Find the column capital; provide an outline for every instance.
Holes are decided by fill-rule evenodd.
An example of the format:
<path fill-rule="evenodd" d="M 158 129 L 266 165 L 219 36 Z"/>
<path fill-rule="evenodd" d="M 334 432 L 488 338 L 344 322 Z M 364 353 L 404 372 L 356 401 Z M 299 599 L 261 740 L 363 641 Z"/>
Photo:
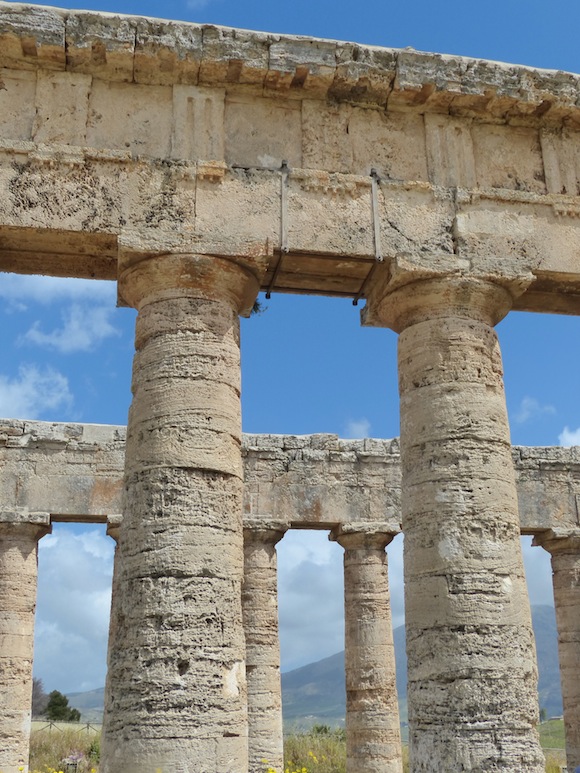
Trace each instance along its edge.
<path fill-rule="evenodd" d="M 120 529 L 122 522 L 123 518 L 122 514 L 111 514 L 107 516 L 107 524 L 106 531 L 107 535 L 111 537 L 117 544 L 119 540 Z"/>
<path fill-rule="evenodd" d="M 514 301 L 527 288 L 534 278 L 530 272 L 512 273 L 508 268 L 504 272 L 460 266 L 454 260 L 452 265 L 445 265 L 445 261 L 434 260 L 432 265 L 417 264 L 401 256 L 380 267 L 375 274 L 375 280 L 367 296 L 367 302 L 361 313 L 362 324 L 366 326 L 388 327 L 399 333 L 409 326 L 433 318 L 455 316 L 483 322 L 493 326 L 503 319 L 511 309 Z"/>
<path fill-rule="evenodd" d="M 244 544 L 257 543 L 264 543 L 274 545 L 281 540 L 289 528 L 290 524 L 284 521 L 276 520 L 244 518 L 243 523 Z"/>
<path fill-rule="evenodd" d="M 118 305 L 129 305 L 139 310 L 151 302 L 179 298 L 191 298 L 213 300 L 228 300 L 237 313 L 245 317 L 249 315 L 259 291 L 262 277 L 266 269 L 266 256 L 258 255 L 255 259 L 217 256 L 192 252 L 145 255 L 136 255 L 132 253 L 120 253 L 118 269 Z"/>
<path fill-rule="evenodd" d="M 389 543 L 400 533 L 399 529 L 395 530 L 394 525 L 386 523 L 379 526 L 375 524 L 370 525 L 365 523 L 359 524 L 344 524 L 337 527 L 330 532 L 329 540 L 338 542 L 344 549 L 367 549 L 384 550 Z"/>
<path fill-rule="evenodd" d="M 31 512 L 20 510 L 0 511 L 0 535 L 7 535 L 17 533 L 24 533 L 28 532 L 32 538 L 38 540 L 51 532 L 52 528 L 50 513 L 42 512 Z"/>
<path fill-rule="evenodd" d="M 552 555 L 559 553 L 572 553 L 580 556 L 580 529 L 555 528 L 544 531 L 534 536 L 532 545 L 542 547 Z"/>

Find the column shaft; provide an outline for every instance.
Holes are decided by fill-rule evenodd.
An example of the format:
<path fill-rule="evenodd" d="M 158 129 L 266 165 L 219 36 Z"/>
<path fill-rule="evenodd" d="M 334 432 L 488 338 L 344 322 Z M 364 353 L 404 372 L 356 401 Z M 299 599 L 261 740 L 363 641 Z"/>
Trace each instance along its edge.
<path fill-rule="evenodd" d="M 344 548 L 345 625 L 346 727 L 347 753 L 347 773 L 402 773 L 402 760 L 394 649 L 388 581 L 387 555 L 384 548 L 393 536 L 361 533 L 343 533 L 335 538 Z"/>
<path fill-rule="evenodd" d="M 37 590 L 37 571 L 38 539 L 50 530 L 49 516 L 40 517 L 41 523 L 11 522 L 0 519 L 0 770 L 4 773 L 28 772 L 31 719 L 34 624 Z"/>
<path fill-rule="evenodd" d="M 249 773 L 263 773 L 265 768 L 264 760 L 277 771 L 283 771 L 283 734 L 280 666 L 280 650 L 278 633 L 277 562 L 276 544 L 283 536 L 286 527 L 266 529 L 245 528 L 244 533 L 244 578 L 242 600 L 244 627 L 246 639 L 246 664 L 248 703 L 249 749 Z"/>
<path fill-rule="evenodd" d="M 535 543 L 541 545 L 551 553 L 551 558 L 555 607 L 558 633 L 558 644 L 566 742 L 567 765 L 568 771 L 575 771 L 580 764 L 580 534 L 566 537 L 549 534 L 536 537 Z"/>
<path fill-rule="evenodd" d="M 451 277 L 408 283 L 388 294 L 382 310 L 389 325 L 400 332 L 398 357 L 401 406 L 402 509 L 405 542 L 405 583 L 411 773 L 509 770 L 540 773 L 545 768 L 538 737 L 537 672 L 533 634 L 521 553 L 518 507 L 498 341 L 493 326 L 512 306 L 509 291 L 485 280 Z"/>
<path fill-rule="evenodd" d="M 247 721 L 244 641 L 241 604 L 243 565 L 241 432 L 238 310 L 249 287 L 253 298 L 259 286 L 254 277 L 231 262 L 196 256 L 167 256 L 141 261 L 121 274 L 120 290 L 125 300 L 138 308 L 132 403 L 128 424 L 125 482 L 125 508 L 117 551 L 103 736 L 102 773 L 239 773 L 247 770 Z"/>

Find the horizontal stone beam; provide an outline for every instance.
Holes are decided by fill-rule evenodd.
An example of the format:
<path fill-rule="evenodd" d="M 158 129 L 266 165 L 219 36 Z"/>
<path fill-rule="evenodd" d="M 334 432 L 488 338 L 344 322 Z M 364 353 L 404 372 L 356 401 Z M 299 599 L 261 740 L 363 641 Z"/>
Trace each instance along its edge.
<path fill-rule="evenodd" d="M 463 57 L 420 52 L 410 48 L 400 50 L 298 36 L 284 35 L 99 12 L 69 10 L 4 2 L 0 15 L 0 67 L 29 71 L 42 70 L 95 76 L 102 80 L 150 85 L 184 84 L 231 87 L 233 83 L 253 92 L 302 98 L 306 96 L 380 106 L 394 105 L 417 111 L 427 106 L 435 112 L 465 112 L 468 116 L 482 112 L 496 119 L 544 119 L 551 114 L 557 120 L 580 121 L 580 78 L 576 75 Z"/>
<path fill-rule="evenodd" d="M 332 435 L 287 436 L 281 435 L 245 435 L 243 439 L 245 486 L 244 512 L 247 524 L 253 528 L 276 521 L 289 524 L 294 528 L 330 529 L 351 524 L 373 530 L 395 532 L 400 531 L 400 469 L 398 440 L 344 440 Z M 106 515 L 121 513 L 125 438 L 125 428 L 117 426 L 48 423 L 33 421 L 0 420 L 0 508 L 7 512 L 50 512 L 54 521 L 106 522 Z M 544 447 L 513 447 L 513 456 L 518 485 L 521 531 L 526 534 L 537 534 L 550 529 L 571 529 L 580 527 L 580 448 Z"/>
<path fill-rule="evenodd" d="M 0 6 L 0 242 L 0 271 L 116 280 L 118 262 L 130 254 L 149 256 L 175 252 L 223 256 L 238 260 L 262 255 L 268 264 L 262 290 L 365 298 L 376 278 L 371 275 L 378 255 L 389 271 L 402 262 L 422 273 L 525 277 L 529 285 L 514 306 L 518 310 L 580 314 L 580 76 L 449 56 L 134 17 L 5 3 Z"/>

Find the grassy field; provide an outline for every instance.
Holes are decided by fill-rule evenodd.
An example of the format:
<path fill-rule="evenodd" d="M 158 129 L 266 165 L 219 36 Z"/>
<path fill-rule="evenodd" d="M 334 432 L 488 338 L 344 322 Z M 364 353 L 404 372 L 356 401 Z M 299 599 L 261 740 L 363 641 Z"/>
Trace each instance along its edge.
<path fill-rule="evenodd" d="M 32 727 L 30 769 L 32 773 L 45 773 L 47 769 L 59 770 L 62 761 L 71 756 L 78 761 L 78 773 L 98 773 L 100 726 L 77 723 L 53 723 L 34 721 Z M 289 734 L 285 739 L 285 769 L 291 773 L 346 773 L 345 729 L 333 729 L 324 725 L 318 725 L 306 732 Z M 546 773 L 560 773 L 561 766 L 565 764 L 564 743 L 564 726 L 562 720 L 551 720 L 540 725 L 540 737 L 542 746 L 546 751 Z M 408 771 L 408 750 L 406 745 L 403 750 L 405 773 Z M 270 769 L 265 764 L 264 773 L 283 773 Z"/>

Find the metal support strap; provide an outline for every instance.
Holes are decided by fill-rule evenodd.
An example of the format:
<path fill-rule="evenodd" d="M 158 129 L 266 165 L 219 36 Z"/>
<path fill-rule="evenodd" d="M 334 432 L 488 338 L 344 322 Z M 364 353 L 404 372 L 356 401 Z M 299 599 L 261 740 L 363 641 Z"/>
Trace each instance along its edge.
<path fill-rule="evenodd" d="M 383 258 L 381 246 L 380 220 L 378 204 L 378 194 L 380 182 L 380 178 L 376 169 L 372 168 L 370 172 L 371 180 L 371 214 L 373 230 L 374 250 L 375 261 L 353 300 L 353 305 L 357 305 L 365 290 L 378 264 L 383 262 Z"/>
<path fill-rule="evenodd" d="M 288 254 L 289 250 L 288 241 L 288 181 L 290 170 L 287 161 L 283 159 L 281 167 L 281 196 L 280 200 L 281 204 L 280 217 L 281 226 L 280 227 L 280 256 L 270 281 L 265 298 L 269 299 L 279 273 L 284 255 Z"/>

